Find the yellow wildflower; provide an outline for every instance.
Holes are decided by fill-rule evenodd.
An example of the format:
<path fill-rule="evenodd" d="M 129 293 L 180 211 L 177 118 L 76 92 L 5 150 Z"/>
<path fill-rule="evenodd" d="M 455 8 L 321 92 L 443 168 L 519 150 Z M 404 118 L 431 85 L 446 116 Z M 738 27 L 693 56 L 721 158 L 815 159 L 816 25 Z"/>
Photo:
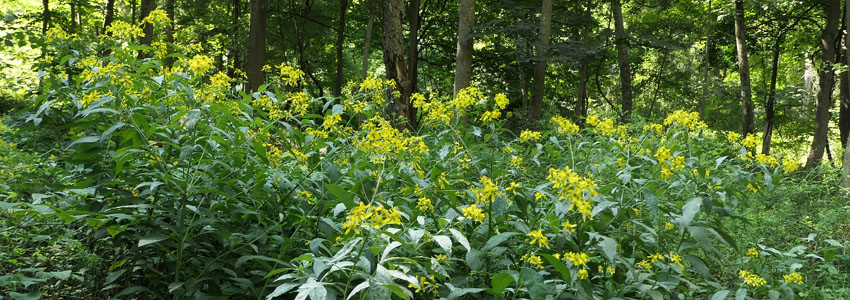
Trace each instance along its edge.
<path fill-rule="evenodd" d="M 474 221 L 475 222 L 481 223 L 485 216 L 479 208 L 474 204 L 471 205 L 462 209 L 462 210 L 464 217 L 468 218 Z"/>
<path fill-rule="evenodd" d="M 745 284 L 746 284 L 753 287 L 759 287 L 764 285 L 767 283 L 765 279 L 762 278 L 757 275 L 745 270 L 740 270 L 739 273 L 739 277 L 744 280 Z"/>
<path fill-rule="evenodd" d="M 541 247 L 545 247 L 549 249 L 548 241 L 548 237 L 547 237 L 543 234 L 541 229 L 538 229 L 527 234 L 527 236 L 531 238 L 529 242 L 529 244 L 533 246 L 536 244 Z"/>
<path fill-rule="evenodd" d="M 797 272 L 794 272 L 783 276 L 785 282 L 790 284 L 791 283 L 802 284 L 804 283 L 802 275 Z"/>

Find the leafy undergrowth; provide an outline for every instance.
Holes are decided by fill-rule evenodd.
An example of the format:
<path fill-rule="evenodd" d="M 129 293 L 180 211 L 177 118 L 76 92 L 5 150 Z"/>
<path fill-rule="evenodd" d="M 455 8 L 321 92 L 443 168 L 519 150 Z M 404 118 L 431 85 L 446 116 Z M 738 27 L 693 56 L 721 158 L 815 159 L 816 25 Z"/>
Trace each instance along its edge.
<path fill-rule="evenodd" d="M 470 87 L 453 99 L 432 95 L 413 95 L 423 124 L 418 132 L 399 131 L 382 117 L 382 109 L 395 98 L 391 83 L 375 78 L 348 87 L 342 101 L 311 98 L 297 87 L 304 73 L 282 64 L 257 93 L 244 94 L 238 81 L 212 69 L 212 60 L 193 49 L 169 52 L 167 45 L 138 46 L 128 42 L 139 32 L 118 20 L 111 27 L 114 38 L 67 37 L 56 29 L 47 35 L 55 52 L 33 107 L 10 121 L 22 129 L 3 138 L 21 137 L 22 148 L 2 143 L 4 170 L 14 165 L 34 172 L 17 171 L 1 179 L 0 207 L 3 243 L 0 285 L 11 297 L 86 298 L 254 298 L 339 299 L 442 298 L 689 299 L 702 297 L 748 299 L 822 297 L 814 292 L 830 278 L 840 278 L 848 265 L 844 239 L 831 229 L 833 239 L 757 239 L 762 232 L 739 224 L 772 218 L 762 208 L 770 195 L 796 188 L 797 161 L 754 154 L 755 138 L 707 130 L 694 113 L 678 111 L 659 124 L 618 125 L 612 118 L 590 117 L 584 130 L 566 119 L 554 116 L 543 130 L 516 133 L 502 128 L 500 120 L 510 101 L 503 95 L 484 95 Z M 36 182 L 50 183 L 35 191 Z M 831 265 L 837 275 L 826 275 Z"/>

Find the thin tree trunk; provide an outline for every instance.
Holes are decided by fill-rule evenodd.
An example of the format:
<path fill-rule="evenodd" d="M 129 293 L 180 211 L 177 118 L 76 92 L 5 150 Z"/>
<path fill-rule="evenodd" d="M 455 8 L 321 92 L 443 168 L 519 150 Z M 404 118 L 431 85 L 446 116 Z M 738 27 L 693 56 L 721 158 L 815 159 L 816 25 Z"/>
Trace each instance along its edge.
<path fill-rule="evenodd" d="M 407 78 L 409 82 L 409 88 L 406 90 L 407 94 L 404 98 L 409 99 L 410 95 L 417 91 L 418 79 L 418 65 L 420 18 L 420 0 L 410 0 L 410 6 L 409 8 L 410 12 L 409 21 L 410 23 L 409 30 L 408 65 Z M 408 115 L 415 109 L 411 106 L 409 108 Z"/>
<path fill-rule="evenodd" d="M 739 69 L 741 85 L 742 121 L 742 134 L 745 136 L 754 132 L 753 104 L 752 100 L 750 76 L 748 61 L 748 53 L 746 41 L 746 27 L 744 17 L 744 13 L 743 0 L 735 0 L 735 30 Z"/>
<path fill-rule="evenodd" d="M 50 20 L 49 0 L 44 0 L 42 1 L 43 7 L 42 17 L 43 19 L 42 30 L 42 34 L 46 34 L 47 31 L 49 26 Z"/>
<path fill-rule="evenodd" d="M 364 80 L 367 76 L 369 67 L 369 62 L 370 50 L 375 13 L 374 0 L 369 0 L 369 17 L 366 30 L 365 42 L 364 46 L 362 62 L 361 76 Z"/>
<path fill-rule="evenodd" d="M 333 97 L 339 97 L 341 94 L 343 83 L 343 48 L 344 40 L 345 20 L 345 16 L 348 4 L 348 0 L 340 0 L 339 19 L 337 31 L 336 52 L 336 71 L 335 84 L 333 92 Z"/>
<path fill-rule="evenodd" d="M 846 149 L 848 138 L 850 135 L 850 72 L 844 71 L 840 77 L 840 95 L 839 118 L 840 143 L 843 148 L 845 148 L 845 152 L 850 152 Z M 844 42 L 845 49 L 843 63 L 846 65 L 850 66 L 850 1 L 845 1 L 845 12 L 844 27 L 847 32 L 845 35 Z M 850 170 L 850 165 L 846 164 L 842 166 L 847 170 Z M 845 153 L 845 160 L 850 158 Z"/>
<path fill-rule="evenodd" d="M 540 26 L 539 31 L 539 43 L 537 49 L 536 61 L 533 76 L 532 96 L 530 106 L 530 118 L 534 121 L 540 120 L 542 116 L 543 96 L 544 92 L 548 50 L 550 39 L 552 12 L 552 0 L 543 0 Z"/>
<path fill-rule="evenodd" d="M 520 84 L 521 99 L 523 107 L 529 110 L 529 105 L 528 92 L 526 80 L 524 70 L 521 63 L 519 59 L 519 51 L 517 51 L 518 55 L 517 61 L 518 77 Z"/>
<path fill-rule="evenodd" d="M 612 0 L 611 4 L 615 26 L 616 46 L 618 54 L 618 63 L 620 71 L 621 89 L 621 98 L 620 102 L 622 111 L 622 122 L 629 122 L 632 109 L 632 92 L 630 72 L 630 62 L 628 52 L 628 46 L 629 40 L 624 28 L 624 24 L 620 0 Z"/>
<path fill-rule="evenodd" d="M 700 119 L 705 120 L 705 109 L 708 96 L 709 79 L 710 59 L 710 44 L 711 24 L 712 0 L 708 0 L 708 9 L 706 17 L 706 27 L 705 34 L 706 38 L 705 47 L 704 63 L 705 65 L 703 81 L 702 97 L 699 103 L 698 110 L 700 117 Z"/>
<path fill-rule="evenodd" d="M 456 66 L 454 82 L 454 97 L 462 89 L 470 86 L 471 76 L 471 71 L 473 47 L 473 39 L 471 35 L 471 28 L 475 23 L 475 0 L 462 0 L 460 5 L 459 14 L 457 45 L 456 58 Z"/>
<path fill-rule="evenodd" d="M 139 19 L 144 20 L 152 11 L 156 9 L 156 0 L 141 0 L 140 15 Z M 140 44 L 146 45 L 150 45 L 152 41 L 153 37 L 153 24 L 147 23 L 143 25 L 143 31 L 144 35 L 140 39 Z M 140 51 L 138 56 L 142 57 L 144 53 Z"/>
<path fill-rule="evenodd" d="M 829 109 L 832 105 L 832 94 L 834 82 L 833 65 L 832 63 L 835 55 L 835 38 L 838 28 L 841 10 L 840 8 L 841 0 L 830 0 L 827 12 L 827 23 L 823 30 L 821 38 L 822 65 L 819 74 L 819 90 L 817 95 L 816 110 L 814 134 L 811 148 L 806 163 L 805 168 L 810 169 L 818 165 L 822 158 L 828 135 Z"/>
<path fill-rule="evenodd" d="M 576 120 L 579 126 L 584 126 L 584 121 L 587 117 L 588 99 L 587 92 L 588 70 L 587 58 L 583 59 L 579 69 L 579 84 L 577 90 L 577 95 L 576 112 L 578 116 Z M 582 39 L 585 43 L 589 43 L 591 25 L 587 22 L 582 31 Z M 585 14 L 588 19 L 592 19 L 592 10 L 591 12 L 592 1 L 588 0 Z"/>
<path fill-rule="evenodd" d="M 166 29 L 166 42 L 173 45 L 174 41 L 174 34 L 176 21 L 175 18 L 175 0 L 166 0 L 166 13 L 169 19 L 169 23 Z M 165 65 L 171 67 L 175 60 L 171 57 L 165 58 Z"/>
<path fill-rule="evenodd" d="M 416 118 L 410 118 L 409 111 L 410 107 L 409 98 L 404 98 L 408 93 L 410 86 L 409 80 L 406 77 L 407 70 L 405 66 L 402 27 L 402 20 L 404 20 L 404 0 L 384 0 L 382 27 L 383 27 L 383 58 L 388 79 L 395 81 L 397 90 L 401 93 L 401 98 L 395 98 L 390 92 L 388 97 L 390 104 L 386 110 L 387 115 L 396 128 L 405 129 L 409 129 L 416 128 Z M 407 122 L 399 122 L 398 118 L 404 118 Z"/>
<path fill-rule="evenodd" d="M 130 0 L 131 4 L 131 24 L 134 25 L 135 25 L 137 20 L 136 17 L 137 0 Z M 46 1 L 48 0 L 44 0 Z"/>
<path fill-rule="evenodd" d="M 239 50 L 241 46 L 238 39 L 239 35 L 239 20 L 241 13 L 241 0 L 233 0 L 232 5 L 232 33 L 231 31 L 232 44 L 230 52 L 230 58 L 232 62 L 232 65 L 228 72 L 228 76 L 232 78 L 235 77 L 236 71 L 242 68 L 240 59 Z"/>
<path fill-rule="evenodd" d="M 259 87 L 262 83 L 264 78 L 262 70 L 265 63 L 266 55 L 266 25 L 268 9 L 268 0 L 251 0 L 251 6 L 250 29 L 247 47 L 247 63 L 246 72 L 248 83 L 248 87 L 250 91 L 257 91 Z"/>
<path fill-rule="evenodd" d="M 107 4 L 106 4 L 104 20 L 102 28 L 102 32 L 103 32 L 108 35 L 112 35 L 106 31 L 109 26 L 111 25 L 114 20 L 114 8 L 115 0 L 107 0 Z"/>
<path fill-rule="evenodd" d="M 70 32 L 72 33 L 76 32 L 77 26 L 77 19 L 76 14 L 77 16 L 76 9 L 76 5 L 72 0 L 70 3 L 69 1 L 70 11 Z"/>
<path fill-rule="evenodd" d="M 780 33 L 773 46 L 772 68 L 770 82 L 768 99 L 765 108 L 765 121 L 762 148 L 762 153 L 766 155 L 770 155 L 771 146 L 772 132 L 774 127 L 776 90 L 778 71 L 778 67 L 782 34 Z"/>

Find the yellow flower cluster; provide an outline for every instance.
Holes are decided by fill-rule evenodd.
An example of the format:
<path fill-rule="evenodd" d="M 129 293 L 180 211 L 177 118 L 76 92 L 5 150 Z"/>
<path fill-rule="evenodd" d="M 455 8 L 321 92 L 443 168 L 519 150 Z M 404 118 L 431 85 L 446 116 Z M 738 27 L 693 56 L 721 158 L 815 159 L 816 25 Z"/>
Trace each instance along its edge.
<path fill-rule="evenodd" d="M 554 184 L 552 187 L 557 191 L 560 199 L 564 199 L 571 202 L 570 209 L 576 208 L 578 212 L 582 213 L 585 218 L 592 215 L 592 204 L 587 200 L 597 195 L 596 185 L 591 178 L 583 177 L 574 172 L 568 167 L 565 166 L 563 169 L 558 169 L 550 168 L 547 179 Z"/>
<path fill-rule="evenodd" d="M 519 259 L 522 261 L 524 261 L 540 269 L 543 269 L 542 260 L 540 256 L 536 255 L 530 255 L 526 254 Z"/>
<path fill-rule="evenodd" d="M 44 39 L 45 42 L 49 43 L 53 42 L 57 40 L 62 40 L 67 38 L 67 33 L 61 29 L 57 27 L 53 27 L 49 29 L 46 31 Z"/>
<path fill-rule="evenodd" d="M 577 253 L 571 252 L 567 252 L 563 254 L 563 259 L 569 261 L 575 266 L 583 266 L 590 262 L 590 259 L 588 254 L 583 252 Z"/>
<path fill-rule="evenodd" d="M 768 165 L 772 168 L 776 167 L 779 163 L 778 159 L 775 158 L 771 156 L 760 153 L 755 156 L 757 162 L 764 165 Z"/>
<path fill-rule="evenodd" d="M 735 132 L 727 132 L 727 139 L 729 143 L 737 143 L 741 136 L 739 133 Z"/>
<path fill-rule="evenodd" d="M 418 279 L 418 286 L 413 284 L 408 284 L 408 287 L 412 289 L 417 293 L 420 293 L 430 291 L 435 297 L 439 296 L 437 288 L 439 287 L 435 283 L 436 281 L 434 276 L 432 275 L 427 278 L 423 276 L 416 276 Z"/>
<path fill-rule="evenodd" d="M 535 141 L 540 139 L 541 137 L 541 132 L 532 131 L 527 129 L 521 132 L 520 137 L 520 142 L 526 142 L 530 140 Z"/>
<path fill-rule="evenodd" d="M 796 171 L 799 167 L 799 163 L 795 160 L 791 158 L 784 158 L 782 162 L 782 167 L 785 174 L 787 174 Z"/>
<path fill-rule="evenodd" d="M 423 119 L 427 122 L 436 122 L 448 125 L 452 121 L 452 116 L 449 112 L 450 108 L 449 104 L 443 102 L 438 99 L 435 94 L 431 94 L 427 102 L 425 96 L 415 92 L 411 97 L 412 105 L 425 113 Z"/>
<path fill-rule="evenodd" d="M 623 136 L 627 136 L 627 127 L 623 125 L 616 126 L 614 119 L 610 118 L 605 118 L 600 121 L 597 117 L 591 117 L 593 118 L 588 118 L 587 123 L 590 125 L 595 127 L 595 131 L 603 136 L 612 137 L 618 135 Z"/>
<path fill-rule="evenodd" d="M 297 85 L 299 80 L 305 76 L 304 72 L 296 68 L 289 66 L 283 63 L 278 66 L 280 73 L 280 79 L 284 84 L 288 86 L 293 87 Z"/>
<path fill-rule="evenodd" d="M 757 142 L 757 141 L 754 135 L 750 134 L 749 134 L 741 141 L 741 145 L 749 149 L 753 149 L 756 146 Z"/>
<path fill-rule="evenodd" d="M 666 126 L 674 125 L 679 126 L 693 130 L 698 130 L 707 129 L 707 124 L 699 120 L 699 113 L 695 112 L 687 112 L 682 110 L 678 110 L 670 114 L 666 117 L 663 123 Z"/>
<path fill-rule="evenodd" d="M 526 240 L 528 241 L 530 245 L 534 246 L 535 244 L 541 247 L 545 247 L 545 248 L 549 249 L 548 241 L 548 237 L 547 237 L 542 233 L 542 229 L 538 229 L 538 230 L 531 231 L 531 232 L 526 235 L 531 239 Z"/>
<path fill-rule="evenodd" d="M 483 220 L 485 216 L 481 210 L 475 205 L 477 204 L 473 204 L 469 206 L 461 209 L 463 213 L 464 217 L 465 217 L 474 221 L 475 222 L 482 223 Z"/>
<path fill-rule="evenodd" d="M 203 55 L 196 55 L 187 61 L 188 68 L 197 76 L 204 76 L 207 72 L 213 68 L 213 60 L 209 56 Z"/>
<path fill-rule="evenodd" d="M 346 221 L 342 224 L 342 228 L 346 230 L 344 234 L 348 234 L 352 229 L 359 235 L 359 226 L 364 223 L 368 222 L 375 229 L 391 224 L 401 225 L 401 214 L 395 206 L 389 209 L 379 205 L 366 204 L 360 202 L 359 206 L 352 209 L 348 212 Z"/>
<path fill-rule="evenodd" d="M 523 162 L 523 158 L 520 156 L 512 155 L 510 161 L 509 165 L 512 167 L 519 167 L 521 166 Z"/>
<path fill-rule="evenodd" d="M 760 188 L 758 184 L 754 185 L 752 183 L 748 183 L 747 186 L 747 187 L 751 192 L 756 193 L 758 192 Z"/>
<path fill-rule="evenodd" d="M 483 100 L 484 96 L 481 91 L 474 87 L 469 87 L 459 90 L 457 95 L 449 104 L 453 105 L 457 112 L 461 113 L 465 112 L 467 108 L 478 102 Z"/>
<path fill-rule="evenodd" d="M 495 98 L 495 106 L 496 106 L 493 110 L 489 111 L 485 111 L 479 119 L 484 123 L 488 123 L 496 120 L 501 117 L 501 110 L 505 109 L 509 103 L 509 101 L 506 95 L 502 93 L 498 93 Z"/>
<path fill-rule="evenodd" d="M 758 258 L 759 256 L 759 251 L 755 248 L 749 248 L 746 253 L 746 257 L 747 256 L 751 258 Z"/>
<path fill-rule="evenodd" d="M 682 270 L 684 270 L 684 266 L 682 257 L 677 253 L 671 251 L 668 256 L 670 260 L 671 263 L 674 264 L 678 265 Z"/>
<path fill-rule="evenodd" d="M 765 279 L 762 278 L 757 275 L 750 272 L 746 270 L 740 270 L 739 273 L 739 277 L 744 280 L 745 284 L 749 285 L 753 287 L 759 287 L 764 285 L 767 283 Z"/>
<path fill-rule="evenodd" d="M 155 9 L 149 13 L 149 15 L 142 20 L 142 24 L 147 23 L 154 25 L 164 25 L 171 22 L 170 18 L 167 16 L 166 12 L 160 9 Z"/>
<path fill-rule="evenodd" d="M 797 272 L 796 272 L 791 273 L 786 275 L 783 275 L 783 278 L 786 283 L 791 283 L 802 284 L 804 283 L 802 275 Z"/>
<path fill-rule="evenodd" d="M 653 130 L 656 134 L 661 135 L 663 132 L 663 126 L 660 124 L 648 124 L 643 126 L 643 130 L 646 131 L 653 132 Z"/>
<path fill-rule="evenodd" d="M 589 276 L 587 269 L 583 269 L 585 268 L 581 269 L 577 272 L 577 277 L 579 280 L 583 280 L 588 278 Z"/>
<path fill-rule="evenodd" d="M 484 204 L 489 200 L 490 202 L 494 201 L 496 196 L 502 196 L 502 194 L 499 190 L 498 186 L 490 179 L 486 176 L 482 176 L 480 179 L 481 188 L 472 188 L 471 190 L 476 196 L 476 204 Z"/>
<path fill-rule="evenodd" d="M 85 107 L 86 107 L 93 102 L 99 100 L 102 96 L 99 91 L 95 90 L 93 90 L 88 93 L 85 94 L 80 101 L 84 108 Z"/>
<path fill-rule="evenodd" d="M 565 220 L 562 224 L 562 229 L 568 232 L 568 233 L 572 233 L 575 232 L 577 225 L 573 224 L 570 223 L 569 220 Z"/>
<path fill-rule="evenodd" d="M 578 133 L 579 127 L 568 119 L 559 116 L 555 116 L 550 119 L 550 123 L 552 123 L 556 127 L 558 134 L 570 134 L 570 135 Z"/>
<path fill-rule="evenodd" d="M 426 197 L 422 197 L 418 199 L 416 208 L 420 210 L 420 211 L 427 212 L 432 212 L 434 211 L 434 207 L 431 200 Z"/>

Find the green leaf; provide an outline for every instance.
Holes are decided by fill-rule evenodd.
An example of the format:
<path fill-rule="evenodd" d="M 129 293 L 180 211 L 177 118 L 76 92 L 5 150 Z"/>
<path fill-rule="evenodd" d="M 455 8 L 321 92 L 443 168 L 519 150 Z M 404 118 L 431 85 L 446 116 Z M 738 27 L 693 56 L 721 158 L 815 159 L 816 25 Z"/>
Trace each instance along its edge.
<path fill-rule="evenodd" d="M 747 289 L 745 288 L 739 288 L 736 292 L 735 300 L 746 300 L 747 293 Z"/>
<path fill-rule="evenodd" d="M 10 292 L 9 295 L 12 299 L 19 300 L 36 300 L 40 299 L 41 293 L 38 291 L 33 291 L 26 294 L 22 294 L 14 292 Z"/>
<path fill-rule="evenodd" d="M 345 204 L 348 209 L 350 209 L 356 206 L 353 200 L 355 195 L 347 190 L 335 184 L 326 184 L 325 187 L 328 191 L 330 193 Z"/>
<path fill-rule="evenodd" d="M 469 243 L 465 236 L 459 231 L 453 228 L 448 229 L 454 237 L 467 251 L 468 252 L 471 248 Z"/>
<path fill-rule="evenodd" d="M 710 300 L 725 300 L 728 295 L 731 292 L 728 290 L 722 290 L 713 294 Z"/>
<path fill-rule="evenodd" d="M 774 290 L 770 290 L 768 293 L 768 298 L 771 300 L 778 300 L 781 295 L 778 291 Z"/>
<path fill-rule="evenodd" d="M 481 249 L 481 253 L 485 253 L 507 240 L 510 238 L 510 237 L 521 234 L 516 232 L 503 232 L 505 233 L 500 233 L 490 238 Z"/>
<path fill-rule="evenodd" d="M 664 298 L 664 296 L 660 291 L 656 290 L 651 290 L 646 293 L 654 300 L 663 300 Z"/>
<path fill-rule="evenodd" d="M 451 255 L 452 243 L 451 239 L 447 236 L 443 235 L 436 235 L 438 236 L 433 236 L 433 240 L 448 254 Z"/>
<path fill-rule="evenodd" d="M 409 298 L 407 294 L 405 293 L 406 289 L 405 289 L 400 286 L 396 284 L 384 284 L 386 285 L 382 285 L 391 291 L 397 296 L 403 299 L 408 300 Z"/>
<path fill-rule="evenodd" d="M 602 250 L 603 253 L 609 261 L 613 262 L 617 257 L 617 250 L 616 241 L 608 237 L 601 236 L 602 240 L 599 242 L 599 246 Z"/>
<path fill-rule="evenodd" d="M 681 216 L 675 219 L 674 222 L 680 225 L 680 232 L 684 232 L 685 228 L 687 228 L 693 221 L 701 206 L 702 202 L 702 197 L 694 197 L 689 200 L 683 207 L 683 211 Z"/>
<path fill-rule="evenodd" d="M 560 260 L 548 254 L 540 254 L 543 258 L 561 274 L 565 282 L 570 283 L 571 281 L 571 274 L 569 270 L 564 263 Z"/>
<path fill-rule="evenodd" d="M 165 240 L 169 238 L 169 237 L 164 235 L 151 233 L 140 239 L 138 243 L 138 247 L 141 247 L 160 242 Z"/>
<path fill-rule="evenodd" d="M 505 272 L 501 272 L 496 274 L 491 278 L 491 282 L 493 290 L 495 295 L 499 295 L 504 292 L 509 285 L 515 281 L 514 277 L 509 274 Z"/>

